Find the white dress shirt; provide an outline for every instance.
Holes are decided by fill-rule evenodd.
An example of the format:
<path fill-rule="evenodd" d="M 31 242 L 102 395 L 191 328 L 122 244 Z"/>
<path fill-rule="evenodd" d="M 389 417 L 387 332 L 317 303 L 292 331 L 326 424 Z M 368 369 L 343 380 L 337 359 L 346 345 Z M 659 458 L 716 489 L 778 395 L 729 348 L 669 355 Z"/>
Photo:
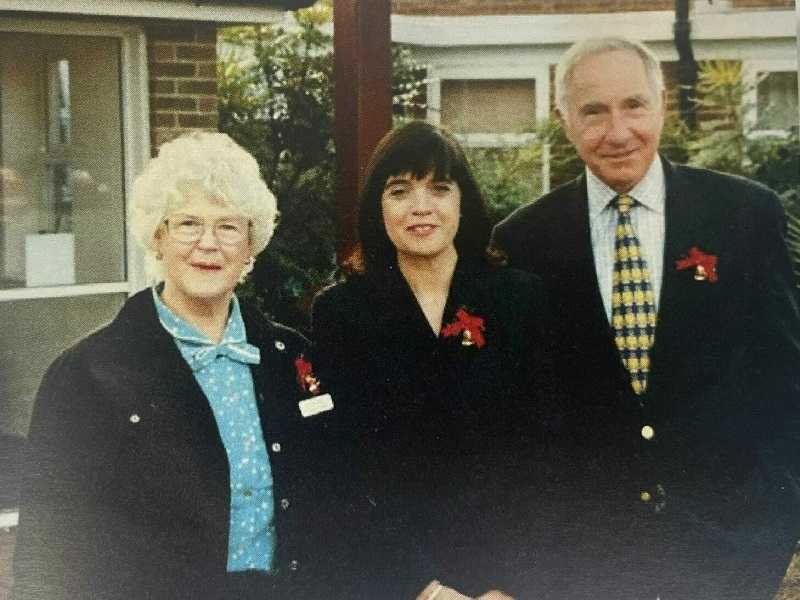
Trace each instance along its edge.
<path fill-rule="evenodd" d="M 661 159 L 657 156 L 644 176 L 627 194 L 637 201 L 630 211 L 632 225 L 641 247 L 646 264 L 651 274 L 651 281 L 658 311 L 663 271 L 664 254 L 666 185 Z M 609 323 L 612 313 L 612 277 L 614 266 L 615 232 L 618 219 L 617 207 L 611 202 L 619 195 L 597 177 L 587 168 L 586 173 L 592 248 L 599 287 Z"/>

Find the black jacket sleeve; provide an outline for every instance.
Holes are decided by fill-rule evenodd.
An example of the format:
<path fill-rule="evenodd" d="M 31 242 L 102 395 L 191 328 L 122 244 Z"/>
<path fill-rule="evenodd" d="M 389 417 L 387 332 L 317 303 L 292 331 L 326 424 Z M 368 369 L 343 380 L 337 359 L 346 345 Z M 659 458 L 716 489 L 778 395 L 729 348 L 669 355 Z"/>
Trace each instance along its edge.
<path fill-rule="evenodd" d="M 26 478 L 23 487 L 15 562 L 14 600 L 127 598 L 142 570 L 137 557 L 147 556 L 146 549 L 131 547 L 143 537 L 133 530 L 124 513 L 114 509 L 112 483 L 113 455 L 97 452 L 97 448 L 110 447 L 104 440 L 113 435 L 114 425 L 109 422 L 100 402 L 94 397 L 90 379 L 73 350 L 55 361 L 46 374 L 37 395 L 29 435 L 28 449 L 24 459 Z"/>

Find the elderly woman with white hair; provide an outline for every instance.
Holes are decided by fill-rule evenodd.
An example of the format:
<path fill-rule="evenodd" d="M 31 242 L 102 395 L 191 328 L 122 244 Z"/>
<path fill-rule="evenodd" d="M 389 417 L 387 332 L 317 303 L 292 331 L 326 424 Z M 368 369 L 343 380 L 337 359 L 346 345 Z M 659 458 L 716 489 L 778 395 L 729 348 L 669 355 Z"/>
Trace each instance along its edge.
<path fill-rule="evenodd" d="M 132 235 L 146 250 L 153 286 L 130 297 L 116 318 L 63 353 L 46 373 L 37 396 L 30 431 L 29 478 L 23 496 L 15 561 L 15 599 L 293 598 L 313 577 L 312 549 L 325 547 L 326 540 L 311 524 L 325 509 L 312 498 L 324 496 L 321 448 L 333 414 L 331 397 L 322 395 L 305 354 L 307 341 L 295 331 L 270 322 L 239 304 L 233 289 L 271 238 L 277 217 L 276 200 L 260 176 L 256 160 L 224 134 L 194 132 L 167 143 L 134 182 L 129 214 Z"/>

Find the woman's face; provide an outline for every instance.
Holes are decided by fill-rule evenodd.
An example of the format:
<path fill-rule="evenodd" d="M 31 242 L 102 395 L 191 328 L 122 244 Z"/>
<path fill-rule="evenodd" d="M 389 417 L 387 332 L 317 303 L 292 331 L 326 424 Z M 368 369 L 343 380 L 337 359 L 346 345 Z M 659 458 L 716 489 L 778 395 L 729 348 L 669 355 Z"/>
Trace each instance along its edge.
<path fill-rule="evenodd" d="M 388 236 L 398 252 L 398 258 L 434 258 L 454 249 L 454 239 L 459 228 L 461 194 L 458 184 L 451 180 L 437 180 L 431 172 L 424 179 L 416 179 L 409 173 L 389 177 L 384 187 L 381 199 L 383 219 Z"/>
<path fill-rule="evenodd" d="M 166 215 L 165 221 L 156 232 L 156 246 L 162 257 L 165 275 L 163 295 L 164 301 L 172 308 L 220 303 L 226 307 L 250 257 L 250 226 L 248 220 L 222 205 L 212 201 L 203 190 L 192 190 L 187 195 L 187 201 Z"/>

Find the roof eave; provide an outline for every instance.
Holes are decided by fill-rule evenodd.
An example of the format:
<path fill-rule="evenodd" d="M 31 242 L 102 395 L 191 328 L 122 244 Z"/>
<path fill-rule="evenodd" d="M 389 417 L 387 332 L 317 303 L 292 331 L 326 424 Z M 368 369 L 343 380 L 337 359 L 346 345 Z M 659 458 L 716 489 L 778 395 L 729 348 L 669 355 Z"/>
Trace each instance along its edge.
<path fill-rule="evenodd" d="M 122 17 L 190 21 L 204 21 L 220 23 L 269 23 L 282 20 L 287 10 L 310 5 L 314 0 L 199 0 L 119 0 L 94 0 L 90 2 L 74 2 L 70 0 L 0 0 L 0 11 L 13 11 L 22 13 L 57 14 L 80 16 Z"/>

